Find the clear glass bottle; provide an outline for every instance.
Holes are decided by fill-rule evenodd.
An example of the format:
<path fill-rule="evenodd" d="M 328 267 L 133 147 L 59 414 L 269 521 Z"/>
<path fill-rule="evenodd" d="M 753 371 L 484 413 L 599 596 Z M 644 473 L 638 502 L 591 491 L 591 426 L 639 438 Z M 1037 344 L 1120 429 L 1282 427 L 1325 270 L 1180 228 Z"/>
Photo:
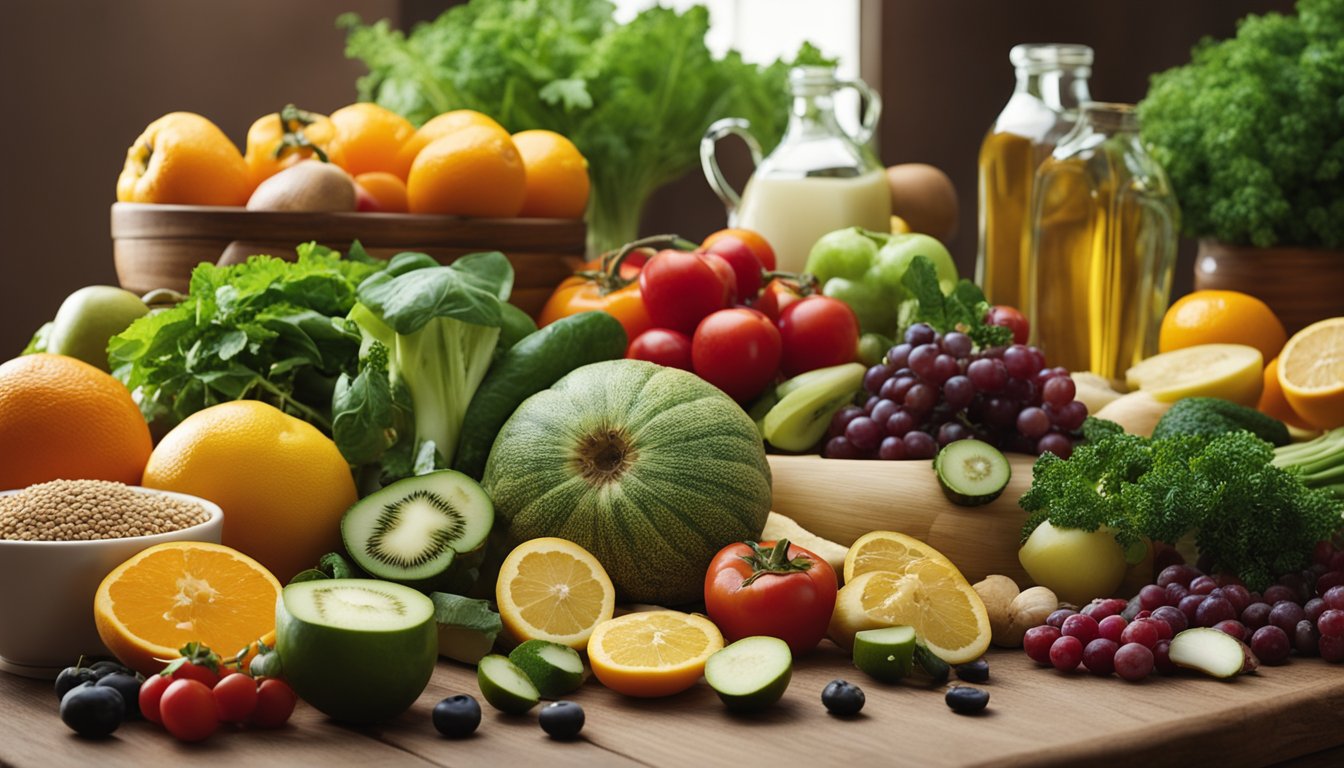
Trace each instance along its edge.
<path fill-rule="evenodd" d="M 880 114 L 881 98 L 859 79 L 841 79 L 831 67 L 798 67 L 790 71 L 789 83 L 793 99 L 788 127 L 778 146 L 764 159 L 745 119 L 729 118 L 711 124 L 701 143 L 701 161 L 707 180 L 727 207 L 729 225 L 755 230 L 764 236 L 776 252 L 778 270 L 800 273 L 812 246 L 823 234 L 852 225 L 879 231 L 890 231 L 890 190 L 883 167 L 868 146 Z M 722 175 L 715 158 L 715 142 L 729 134 L 741 135 L 751 149 L 756 166 L 740 198 Z M 837 90 L 854 87 L 867 103 L 860 129 L 852 136 L 838 124 L 832 99 Z"/>
<path fill-rule="evenodd" d="M 1011 305 L 1029 314 L 1026 265 L 1032 180 L 1039 166 L 1050 154 L 1058 141 L 1076 125 L 1079 106 L 1090 99 L 1088 81 L 1094 53 L 1089 46 L 1069 44 L 1023 44 L 1010 49 L 1010 60 L 1016 71 L 1016 91 L 989 130 L 981 146 L 979 158 L 979 237 L 976 277 L 991 303 Z"/>
<path fill-rule="evenodd" d="M 1168 304 L 1177 244 L 1179 209 L 1166 175 L 1140 142 L 1138 117 L 1133 104 L 1087 103 L 1078 124 L 1041 166 L 1035 178 L 1032 204 L 1029 273 L 1033 313 L 1029 316 L 1033 337 L 1052 366 L 1089 371 L 1118 380 L 1129 367 L 1157 351 L 1158 331 Z"/>

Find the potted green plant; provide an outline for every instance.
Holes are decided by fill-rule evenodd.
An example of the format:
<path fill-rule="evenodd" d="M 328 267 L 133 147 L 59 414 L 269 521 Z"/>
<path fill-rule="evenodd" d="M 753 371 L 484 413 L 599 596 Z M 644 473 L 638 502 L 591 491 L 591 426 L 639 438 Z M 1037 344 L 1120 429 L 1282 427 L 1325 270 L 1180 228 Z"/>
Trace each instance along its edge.
<path fill-rule="evenodd" d="M 1291 332 L 1319 319 L 1344 313 L 1344 0 L 1298 0 L 1296 16 L 1273 13 L 1247 16 L 1239 23 L 1236 37 L 1220 41 L 1205 39 L 1194 47 L 1190 63 L 1154 75 L 1140 110 L 1144 138 L 1168 175 L 1181 205 L 1183 233 L 1200 240 L 1195 287 L 1235 289 L 1258 296 L 1272 307 Z"/>

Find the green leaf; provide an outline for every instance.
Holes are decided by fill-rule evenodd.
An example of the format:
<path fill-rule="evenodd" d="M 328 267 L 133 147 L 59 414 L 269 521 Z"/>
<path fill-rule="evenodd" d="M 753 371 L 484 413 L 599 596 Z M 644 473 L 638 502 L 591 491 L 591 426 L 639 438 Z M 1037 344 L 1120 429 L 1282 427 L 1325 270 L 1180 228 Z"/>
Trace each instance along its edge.
<path fill-rule="evenodd" d="M 924 322 L 941 331 L 952 328 L 945 306 L 945 299 L 938 281 L 935 269 L 931 261 L 926 256 L 914 256 L 901 281 L 903 289 L 916 301 L 913 318 L 914 322 Z"/>
<path fill-rule="evenodd" d="M 502 254 L 491 253 L 465 257 L 451 265 L 405 269 L 414 262 L 395 257 L 387 270 L 374 275 L 363 282 L 358 289 L 358 301 L 399 334 L 406 335 L 420 330 L 432 319 L 446 317 L 477 325 L 498 327 L 502 324 L 501 293 L 506 295 L 512 284 L 512 268 Z"/>
<path fill-rule="evenodd" d="M 361 363 L 358 375 L 352 379 L 348 374 L 342 374 L 335 388 L 332 407 L 332 426 L 333 440 L 349 464 L 357 465 L 378 460 L 388 447 L 388 432 L 392 424 L 392 397 L 387 365 L 387 350 L 381 343 L 373 342 L 369 353 Z"/>
<path fill-rule="evenodd" d="M 510 297 L 514 282 L 514 271 L 506 256 L 498 251 L 465 255 L 455 260 L 449 267 L 461 274 L 467 281 L 481 289 L 492 293 L 501 301 L 507 301 Z"/>

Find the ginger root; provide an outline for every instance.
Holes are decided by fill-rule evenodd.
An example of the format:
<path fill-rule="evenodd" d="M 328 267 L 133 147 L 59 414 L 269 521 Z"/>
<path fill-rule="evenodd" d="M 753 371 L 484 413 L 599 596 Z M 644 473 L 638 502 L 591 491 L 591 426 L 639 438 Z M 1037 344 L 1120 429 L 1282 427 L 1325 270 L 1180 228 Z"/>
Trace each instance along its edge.
<path fill-rule="evenodd" d="M 1021 592 L 1016 583 L 1009 577 L 995 574 L 987 577 L 973 586 L 986 608 L 991 626 L 993 644 L 1002 647 L 1020 647 L 1025 633 L 1030 628 L 1044 623 L 1049 614 L 1059 607 L 1058 597 L 1048 587 L 1036 586 Z"/>

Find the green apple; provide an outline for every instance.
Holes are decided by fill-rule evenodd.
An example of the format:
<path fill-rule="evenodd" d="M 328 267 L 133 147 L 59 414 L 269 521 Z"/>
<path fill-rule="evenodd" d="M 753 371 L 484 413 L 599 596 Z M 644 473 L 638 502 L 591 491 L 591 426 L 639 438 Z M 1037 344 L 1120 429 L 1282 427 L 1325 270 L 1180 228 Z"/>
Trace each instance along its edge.
<path fill-rule="evenodd" d="M 827 233 L 812 246 L 803 272 L 813 275 L 823 284 L 836 277 L 857 281 L 864 279 L 875 262 L 879 249 L 889 236 L 884 233 L 869 232 L 856 226 Z"/>
<path fill-rule="evenodd" d="M 149 312 L 148 306 L 135 294 L 117 287 L 99 285 L 80 288 L 65 299 L 52 322 L 46 338 L 46 352 L 74 357 L 105 371 L 109 369 L 107 350 L 110 338 L 123 331 L 135 320 Z"/>
<path fill-rule="evenodd" d="M 1111 597 L 1124 579 L 1127 568 L 1125 550 L 1118 544 L 1111 531 L 1103 527 L 1093 531 L 1071 528 L 1057 528 L 1046 520 L 1036 528 L 1019 550 L 1019 561 L 1035 583 L 1050 588 L 1063 601 L 1083 606 L 1096 597 Z"/>
<path fill-rule="evenodd" d="M 941 242 L 930 236 L 921 234 L 902 234 L 893 236 L 879 249 L 873 269 L 879 283 L 891 286 L 900 286 L 903 276 L 916 256 L 924 256 L 932 262 L 941 288 L 945 295 L 951 293 L 960 279 L 955 264 L 948 250 Z M 900 297 L 907 298 L 902 290 Z"/>

